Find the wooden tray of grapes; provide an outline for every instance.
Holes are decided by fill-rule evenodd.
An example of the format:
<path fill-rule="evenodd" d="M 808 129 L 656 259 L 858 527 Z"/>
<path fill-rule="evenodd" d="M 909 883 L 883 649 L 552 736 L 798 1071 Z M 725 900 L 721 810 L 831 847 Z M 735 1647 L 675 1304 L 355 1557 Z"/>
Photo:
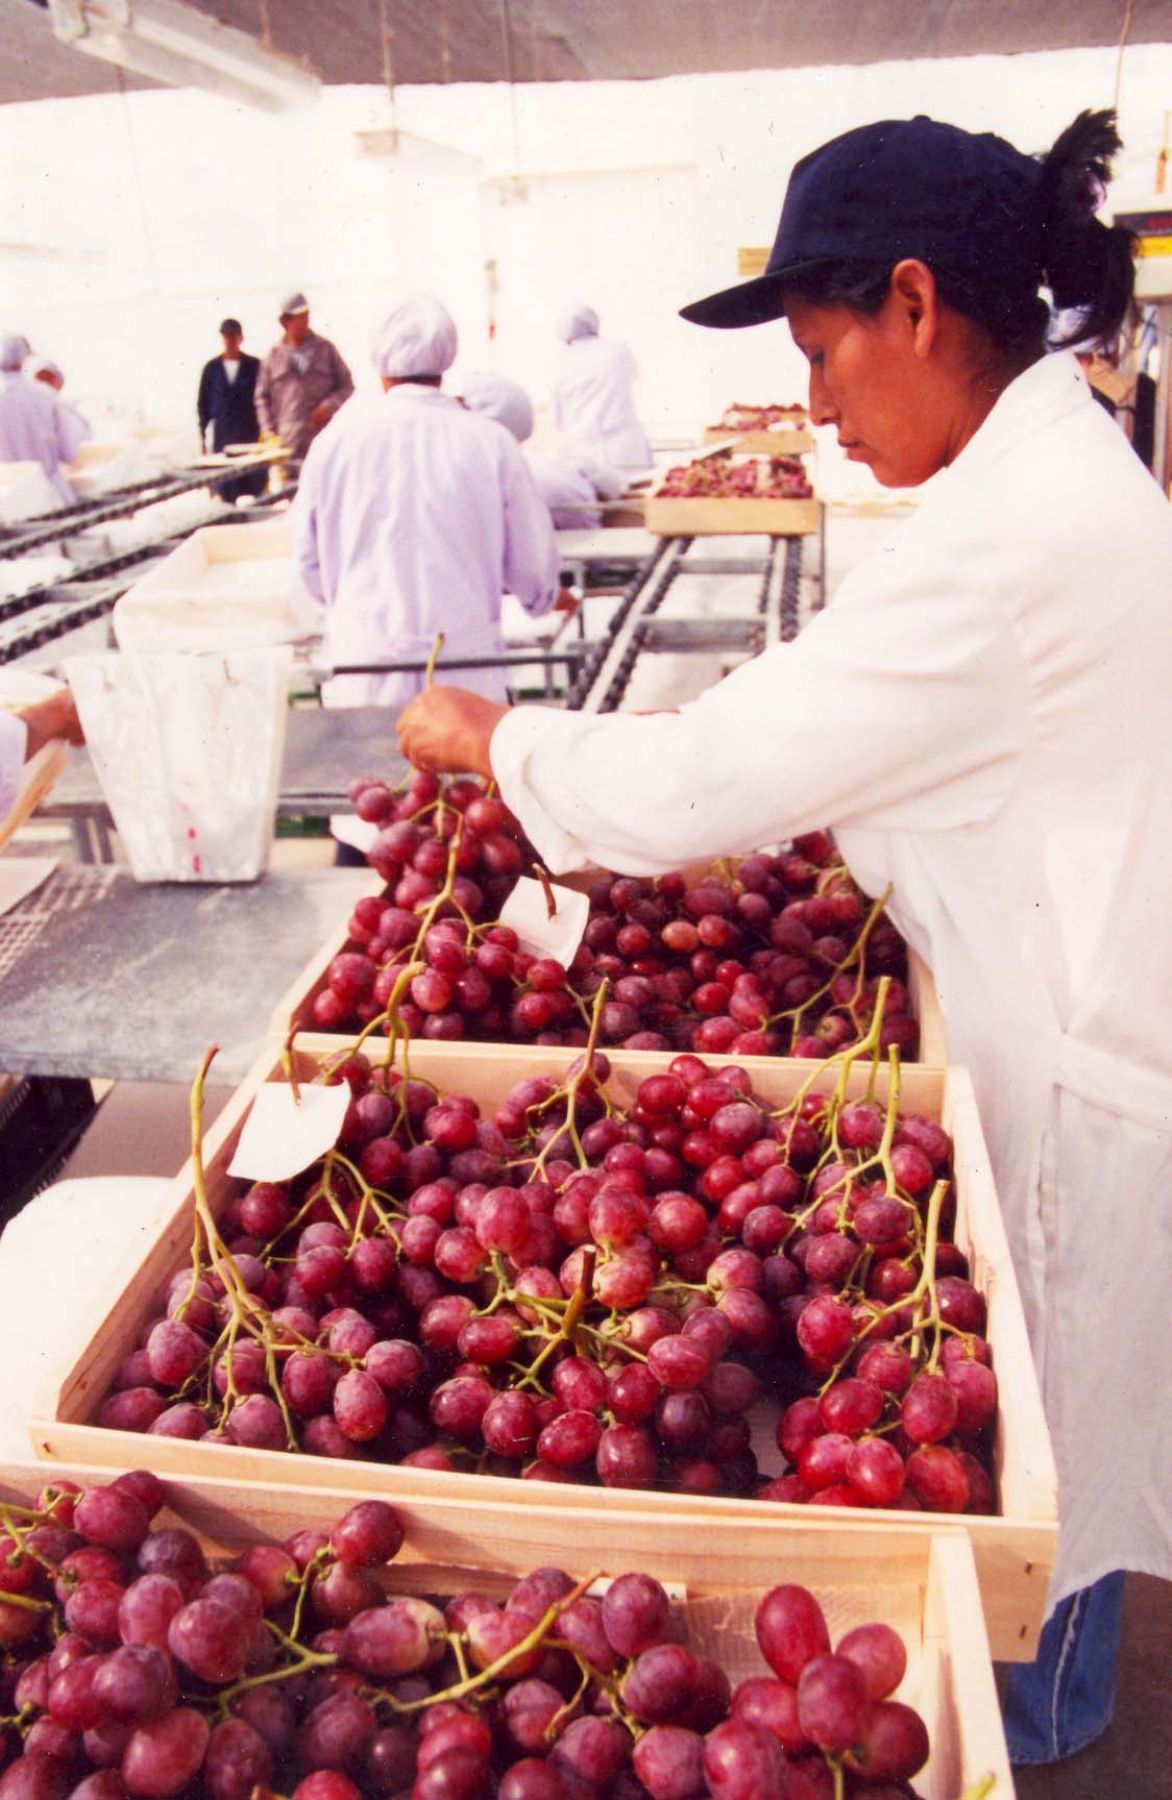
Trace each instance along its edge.
<path fill-rule="evenodd" d="M 564 1509 L 538 1503 L 523 1511 L 491 1500 L 473 1509 L 445 1494 L 424 1498 L 391 1482 L 341 1495 L 211 1477 L 168 1475 L 160 1491 L 132 1476 L 120 1499 L 113 1468 L 62 1463 L 51 1476 L 82 1491 L 66 1500 L 93 1543 L 113 1524 L 135 1538 L 147 1527 L 139 1549 L 120 1546 L 126 1581 L 134 1591 L 139 1569 L 183 1565 L 190 1586 L 234 1572 L 259 1586 L 274 1639 L 259 1683 L 224 1672 L 189 1684 L 190 1618 L 175 1635 L 173 1662 L 196 1760 L 206 1756 L 203 1779 L 228 1743 L 210 1749 L 206 1724 L 230 1715 L 272 1727 L 272 1707 L 254 1708 L 243 1697 L 264 1684 L 270 1698 L 284 1668 L 293 1676 L 291 1720 L 305 1732 L 304 1681 L 295 1678 L 303 1644 L 321 1628 L 333 1567 L 342 1611 L 354 1614 L 353 1588 L 365 1621 L 397 1598 L 446 1609 L 441 1626 L 467 1632 L 464 1684 L 473 1709 L 478 1685 L 504 1691 L 503 1717 L 514 1713 L 507 1696 L 526 1669 L 484 1668 L 492 1632 L 468 1630 L 474 1613 L 502 1624 L 511 1615 L 581 1646 L 579 1668 L 588 1675 L 596 1633 L 632 1706 L 638 1705 L 629 1670 L 640 1666 L 637 1644 L 682 1643 L 692 1656 L 712 1658 L 735 1691 L 804 1658 L 812 1630 L 868 1671 L 873 1688 L 883 1691 L 888 1757 L 911 1744 L 911 1763 L 928 1754 L 912 1780 L 923 1800 L 1011 1800 L 1013 1791 L 971 1549 L 960 1532 L 887 1532 L 881 1567 L 859 1535 L 797 1519 L 786 1524 L 714 1518 L 701 1536 L 682 1528 L 677 1513 L 583 1508 L 569 1525 Z M 414 1731 L 403 1732 L 403 1703 L 440 1699 L 459 1668 L 439 1667 L 395 1688 L 400 1707 L 372 1680 L 355 1633 L 351 1642 L 334 1633 L 341 1665 L 355 1652 L 372 1708 L 360 1713 L 362 1743 L 347 1733 L 345 1767 L 361 1779 L 362 1754 L 413 1758 Z M 43 1464 L 0 1464 L 0 1507 L 23 1508 L 18 1529 L 40 1530 L 47 1552 L 54 1529 Z M 309 1534 L 345 1539 L 351 1562 L 332 1565 L 333 1541 L 299 1581 L 286 1541 L 303 1563 L 316 1540 Z M 549 1734 L 558 1742 L 577 1713 L 572 1697 L 529 1680 L 527 1701 L 566 1702 Z M 502 1729 L 494 1751 L 502 1767 L 536 1750 Z M 727 1689 L 704 1722 L 689 1705 L 681 1724 L 712 1730 L 730 1711 Z M 148 1723 L 129 1757 L 139 1761 L 166 1738 L 166 1727 Z M 395 1668 L 433 1667 L 437 1652 L 404 1644 Z M 638 1751 L 635 1768 L 654 1779 L 653 1754 L 680 1747 L 662 1739 Z M 158 1505 L 131 1530 L 125 1490 Z M 51 1642 L 53 1618 L 33 1613 L 26 1630 Z M 237 1723 L 233 1750 L 266 1757 Z M 577 1607 L 573 1628 L 551 1609 L 540 1612 L 553 1595 L 553 1607 Z M 281 1763 L 280 1786 L 291 1789 L 301 1768 Z M 211 1591 L 224 1603 L 246 1591 L 221 1585 Z M 125 1636 L 137 1642 L 133 1605 L 127 1602 Z M 635 1642 L 624 1653 L 611 1649 L 610 1635 Z M 357 1569 L 354 1554 L 368 1548 L 372 1561 Z M 309 1607 L 292 1598 L 302 1584 L 309 1590 Z M 290 1599 L 279 1605 L 280 1581 L 290 1586 Z M 754 1689 L 734 1700 L 734 1718 Z M 314 1766 L 335 1767 L 327 1753 Z"/>
<path fill-rule="evenodd" d="M 126 1381 L 144 1382 L 139 1364 L 123 1370 L 163 1312 L 169 1283 L 184 1285 L 191 1267 L 196 1205 L 191 1165 L 176 1179 L 174 1199 L 145 1255 L 129 1259 L 79 1324 L 79 1351 L 30 1421 L 33 1446 L 40 1457 L 126 1466 L 143 1461 L 160 1473 L 288 1483 L 302 1489 L 337 1491 L 394 1481 L 405 1493 L 449 1498 L 469 1507 L 496 1501 L 522 1518 L 532 1504 L 565 1509 L 571 1535 L 578 1509 L 616 1507 L 637 1513 L 670 1509 L 683 1527 L 701 1528 L 705 1555 L 713 1519 L 812 1521 L 856 1539 L 862 1553 L 882 1562 L 886 1534 L 930 1534 L 949 1524 L 964 1525 L 972 1539 L 993 1652 L 1002 1660 L 1031 1658 L 1041 1624 L 1057 1537 L 1055 1472 L 1020 1302 L 969 1077 L 963 1069 L 931 1070 L 911 1065 L 901 1071 L 900 1111 L 942 1124 L 953 1144 L 955 1218 L 951 1236 L 983 1301 L 985 1336 L 1001 1392 L 996 1416 L 985 1429 L 985 1494 L 973 1511 L 962 1494 L 945 1520 L 939 1511 L 762 1501 L 742 1491 L 664 1491 L 675 1472 L 640 1444 L 642 1489 L 594 1486 L 595 1460 L 557 1469 L 547 1482 L 482 1471 L 484 1450 L 435 1463 L 427 1425 L 411 1444 L 431 1466 L 400 1464 L 407 1440 L 401 1437 L 375 1461 L 364 1445 L 382 1426 L 342 1445 L 336 1428 L 337 1396 L 329 1419 L 311 1419 L 314 1456 L 305 1454 L 303 1430 L 261 1434 L 269 1449 L 238 1441 L 144 1433 L 179 1394 L 137 1384 L 126 1401 Z M 465 1096 L 492 1117 L 519 1083 L 541 1072 L 554 1085 L 566 1082 L 576 1054 L 569 1049 L 429 1043 L 411 1049 L 410 1075 L 445 1096 Z M 286 1079 L 275 1052 L 262 1060 L 209 1132 L 205 1147 L 207 1207 L 235 1242 L 241 1227 L 240 1207 L 251 1186 L 227 1173 L 242 1125 L 260 1083 Z M 784 1107 L 800 1093 L 827 1093 L 840 1078 L 837 1065 L 763 1060 L 751 1070 L 752 1089 L 766 1108 Z M 765 1370 L 774 1386 L 752 1408 L 752 1437 L 762 1479 L 781 1477 L 785 1461 L 776 1446 L 779 1421 L 794 1391 L 775 1368 Z M 623 1051 L 611 1054 L 605 1094 L 610 1105 L 629 1108 L 642 1081 L 667 1067 L 660 1053 Z M 306 1037 L 292 1053 L 291 1070 L 303 1084 L 339 1058 L 337 1040 Z M 450 1289 L 426 1268 L 428 1293 L 414 1285 L 397 1318 L 381 1312 L 377 1329 L 395 1337 L 415 1331 L 413 1308 Z M 194 1430 L 224 1422 L 205 1366 Z M 872 1075 L 858 1063 L 841 1075 L 845 1100 L 867 1095 Z M 885 1105 L 888 1075 L 877 1072 L 874 1099 Z M 285 1256 L 277 1233 L 269 1239 L 278 1269 Z M 522 1459 L 492 1466 L 519 1472 Z M 265 1402 L 271 1422 L 279 1410 L 271 1397 Z M 406 1267 L 394 1273 L 405 1296 Z M 714 1070 L 731 1060 L 711 1057 Z"/>
<path fill-rule="evenodd" d="M 812 432 L 803 427 L 786 426 L 745 430 L 719 426 L 710 426 L 705 429 L 703 440 L 705 445 L 727 445 L 734 454 L 803 455 L 812 452 L 816 446 Z"/>

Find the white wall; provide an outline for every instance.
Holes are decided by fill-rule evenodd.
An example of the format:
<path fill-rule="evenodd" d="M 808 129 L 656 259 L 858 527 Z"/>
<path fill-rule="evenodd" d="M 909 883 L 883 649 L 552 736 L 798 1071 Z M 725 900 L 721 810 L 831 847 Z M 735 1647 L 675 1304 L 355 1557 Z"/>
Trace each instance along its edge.
<path fill-rule="evenodd" d="M 461 365 L 507 367 L 544 400 L 555 354 L 551 317 L 569 300 L 592 301 L 606 330 L 631 342 L 641 366 L 641 408 L 652 426 L 713 418 L 728 400 L 792 400 L 802 393 L 801 365 L 780 324 L 737 333 L 701 332 L 675 317 L 680 303 L 736 279 L 736 247 L 770 242 L 787 173 L 798 156 L 842 130 L 874 118 L 927 111 L 972 129 L 996 129 L 1029 151 L 1045 147 L 1081 106 L 1111 103 L 1116 56 L 1108 50 L 622 83 L 428 88 L 399 90 L 397 125 L 467 154 L 454 168 L 407 155 L 398 164 L 359 155 L 354 134 L 388 124 L 387 98 L 377 89 L 329 89 L 314 111 L 272 117 L 187 90 L 0 107 L 0 320 L 62 363 L 77 398 L 110 401 L 163 425 L 189 421 L 199 365 L 219 348 L 214 326 L 225 311 L 242 317 L 250 347 L 261 353 L 275 338 L 275 302 L 293 285 L 307 288 L 319 328 L 334 338 L 365 380 L 367 318 L 380 291 L 431 286 L 451 306 L 461 330 Z M 1172 45 L 1128 50 L 1119 101 L 1125 149 L 1116 195 L 1125 199 L 1148 192 L 1165 109 L 1172 97 Z M 487 260 L 497 262 L 496 339 L 489 342 Z M 496 181 L 521 169 L 524 199 Z"/>

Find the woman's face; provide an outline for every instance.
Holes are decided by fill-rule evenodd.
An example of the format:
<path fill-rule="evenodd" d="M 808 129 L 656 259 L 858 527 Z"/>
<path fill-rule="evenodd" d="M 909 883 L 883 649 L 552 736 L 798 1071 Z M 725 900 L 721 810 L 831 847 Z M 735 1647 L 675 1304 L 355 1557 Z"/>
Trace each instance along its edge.
<path fill-rule="evenodd" d="M 814 425 L 833 425 L 849 459 L 866 464 L 884 486 L 915 486 L 930 478 L 949 457 L 926 380 L 925 362 L 915 349 L 915 328 L 904 300 L 892 292 L 877 316 L 865 316 L 842 305 L 818 303 L 786 295 L 786 316 L 794 341 L 809 363 L 809 412 Z"/>

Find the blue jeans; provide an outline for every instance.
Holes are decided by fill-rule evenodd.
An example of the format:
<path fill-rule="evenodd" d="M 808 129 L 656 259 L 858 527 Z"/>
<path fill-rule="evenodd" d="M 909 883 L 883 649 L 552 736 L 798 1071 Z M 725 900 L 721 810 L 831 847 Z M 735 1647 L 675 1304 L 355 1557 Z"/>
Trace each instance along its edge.
<path fill-rule="evenodd" d="M 1124 1574 L 1116 1571 L 1061 1602 L 1042 1630 L 1036 1661 L 1012 1666 L 1002 1713 L 1011 1764 L 1021 1765 L 1051 1763 L 1076 1754 L 1100 1735 L 1111 1722 L 1114 1706 L 1115 1668 L 1121 1637 Z"/>

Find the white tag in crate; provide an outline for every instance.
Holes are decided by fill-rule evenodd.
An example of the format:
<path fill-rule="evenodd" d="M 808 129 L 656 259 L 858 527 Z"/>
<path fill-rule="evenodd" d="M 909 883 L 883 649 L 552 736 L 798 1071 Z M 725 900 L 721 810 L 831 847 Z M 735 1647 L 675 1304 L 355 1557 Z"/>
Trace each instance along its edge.
<path fill-rule="evenodd" d="M 586 895 L 554 883 L 549 886 L 557 908 L 550 918 L 546 891 L 541 881 L 521 876 L 501 909 L 500 923 L 516 931 L 522 949 L 535 957 L 550 957 L 568 967 L 581 942 L 589 917 L 589 901 Z"/>
<path fill-rule="evenodd" d="M 290 1084 L 273 1082 L 260 1086 L 245 1122 L 228 1172 L 232 1175 L 255 1181 L 283 1182 L 299 1174 L 335 1146 L 351 1096 L 347 1083 L 328 1086 L 302 1086 L 297 1101 Z"/>

